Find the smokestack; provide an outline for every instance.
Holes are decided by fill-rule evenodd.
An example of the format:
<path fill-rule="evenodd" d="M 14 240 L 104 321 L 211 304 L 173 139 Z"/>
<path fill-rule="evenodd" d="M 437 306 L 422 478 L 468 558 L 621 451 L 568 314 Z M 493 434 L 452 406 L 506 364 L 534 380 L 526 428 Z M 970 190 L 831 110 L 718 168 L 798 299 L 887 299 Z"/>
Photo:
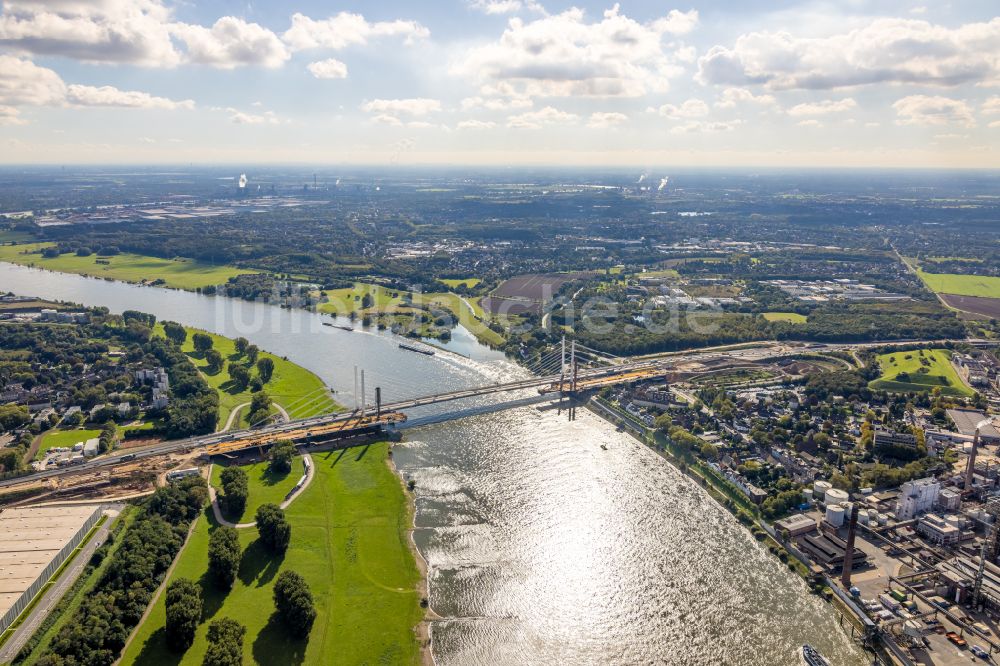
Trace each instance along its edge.
<path fill-rule="evenodd" d="M 977 426 L 968 460 L 968 462 L 965 477 L 965 484 L 964 488 L 966 492 L 970 492 L 972 489 L 974 478 L 975 463 L 977 455 L 977 450 L 980 437 L 980 428 Z"/>
<path fill-rule="evenodd" d="M 366 410 L 365 381 L 365 372 L 363 368 L 361 371 L 361 415 L 363 418 L 366 414 Z"/>
<path fill-rule="evenodd" d="M 354 392 L 355 406 L 355 410 L 358 410 L 359 406 L 359 393 L 358 372 L 358 368 L 355 364 L 354 369 Z"/>
<path fill-rule="evenodd" d="M 849 588 L 851 584 L 851 573 L 853 562 L 856 530 L 858 514 L 858 506 L 855 501 L 852 506 L 849 525 L 847 541 L 845 549 L 845 556 L 842 573 L 841 580 L 845 588 Z"/>
<path fill-rule="evenodd" d="M 375 390 L 376 406 L 376 418 L 380 420 L 381 414 L 381 388 L 376 386 Z"/>

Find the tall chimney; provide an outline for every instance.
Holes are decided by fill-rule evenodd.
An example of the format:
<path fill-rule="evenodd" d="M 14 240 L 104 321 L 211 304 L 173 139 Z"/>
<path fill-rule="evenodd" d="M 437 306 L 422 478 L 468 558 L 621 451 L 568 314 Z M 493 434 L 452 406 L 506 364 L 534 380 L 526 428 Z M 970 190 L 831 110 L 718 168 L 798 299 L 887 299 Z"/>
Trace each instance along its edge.
<path fill-rule="evenodd" d="M 968 460 L 968 462 L 965 477 L 965 483 L 964 488 L 966 492 L 970 492 L 972 490 L 974 477 L 975 463 L 977 454 L 977 450 L 980 437 L 980 428 L 977 426 Z"/>
<path fill-rule="evenodd" d="M 858 505 L 855 501 L 852 505 L 844 560 L 841 580 L 845 588 L 849 588 L 851 584 L 851 573 L 853 562 L 856 530 L 858 514 Z"/>

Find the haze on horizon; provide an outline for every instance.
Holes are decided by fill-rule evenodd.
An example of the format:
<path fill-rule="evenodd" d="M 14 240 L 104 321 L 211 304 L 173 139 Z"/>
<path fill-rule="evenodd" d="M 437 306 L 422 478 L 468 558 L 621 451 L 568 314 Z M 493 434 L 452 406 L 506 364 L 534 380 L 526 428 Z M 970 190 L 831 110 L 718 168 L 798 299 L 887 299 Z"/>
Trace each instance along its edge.
<path fill-rule="evenodd" d="M 449 0 L 438 3 L 294 1 L 290 3 L 187 2 L 163 0 L 0 0 L 0 163 L 82 163 L 295 162 L 299 163 L 629 166 L 655 165 L 728 166 L 1000 167 L 1000 17 L 994 5 L 966 0 L 943 3 L 851 0 L 847 2 L 741 1 L 708 0 L 680 3 L 505 0 Z"/>

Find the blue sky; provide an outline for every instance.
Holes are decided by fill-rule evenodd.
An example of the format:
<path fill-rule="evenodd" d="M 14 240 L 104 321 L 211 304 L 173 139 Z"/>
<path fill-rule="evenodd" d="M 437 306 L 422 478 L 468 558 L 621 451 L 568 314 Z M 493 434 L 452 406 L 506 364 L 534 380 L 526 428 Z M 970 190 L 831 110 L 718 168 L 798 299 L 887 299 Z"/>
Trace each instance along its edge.
<path fill-rule="evenodd" d="M 550 2 L 530 0 L 443 0 L 431 3 L 169 1 L 165 0 L 0 0 L 0 160 L 6 163 L 285 162 L 395 164 L 737 165 L 1000 167 L 1000 11 L 985 2 L 804 2 L 751 0 L 674 5 L 649 2 Z"/>

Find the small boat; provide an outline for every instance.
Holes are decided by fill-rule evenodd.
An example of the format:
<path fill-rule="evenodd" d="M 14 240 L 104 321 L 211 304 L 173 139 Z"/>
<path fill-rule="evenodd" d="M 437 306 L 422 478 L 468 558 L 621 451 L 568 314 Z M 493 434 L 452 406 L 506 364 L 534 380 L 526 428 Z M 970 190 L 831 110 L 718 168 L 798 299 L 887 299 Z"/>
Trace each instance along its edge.
<path fill-rule="evenodd" d="M 353 332 L 354 329 L 352 327 L 341 325 L 335 324 L 328 322 L 321 322 L 325 326 L 331 327 L 350 332 Z"/>
<path fill-rule="evenodd" d="M 435 351 L 410 345 L 403 343 L 399 343 L 399 348 L 431 356 L 435 355 Z"/>
<path fill-rule="evenodd" d="M 608 450 L 606 445 L 605 444 L 601 444 L 600 447 L 603 450 Z"/>
<path fill-rule="evenodd" d="M 817 650 L 808 644 L 804 644 L 801 648 L 800 653 L 801 660 L 805 666 L 831 666 L 830 662 Z"/>

